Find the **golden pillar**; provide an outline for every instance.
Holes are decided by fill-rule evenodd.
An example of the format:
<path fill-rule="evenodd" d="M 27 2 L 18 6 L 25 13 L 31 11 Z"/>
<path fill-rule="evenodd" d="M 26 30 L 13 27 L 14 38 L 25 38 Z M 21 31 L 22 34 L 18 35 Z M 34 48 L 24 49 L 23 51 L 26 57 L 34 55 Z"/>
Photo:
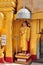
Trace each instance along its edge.
<path fill-rule="evenodd" d="M 1 36 L 5 36 L 7 38 L 4 40 L 6 43 L 7 44 L 3 47 L 7 49 L 5 49 L 5 54 L 6 62 L 13 62 L 12 47 L 12 26 L 13 16 L 13 12 L 15 5 L 15 4 L 14 0 L 0 0 L 0 21 L 1 25 L 0 26 L 0 34 Z M 3 61 L 4 56 L 0 53 L 1 54 L 0 57 L 0 62 L 4 62 Z M 3 51 L 4 52 L 3 48 L 2 50 L 1 48 L 1 53 Z M 6 44 L 4 42 L 1 43 Z M 3 14 L 3 17 L 1 17 L 2 16 Z M 1 19 L 2 18 L 2 21 Z"/>
<path fill-rule="evenodd" d="M 36 51 L 37 39 L 37 32 L 36 34 L 37 26 L 37 20 L 33 19 L 31 23 L 31 36 L 30 47 L 30 51 L 32 55 L 32 59 L 36 60 L 34 59 L 38 58 L 36 56 Z"/>
<path fill-rule="evenodd" d="M 13 11 L 9 11 L 11 12 L 7 12 L 6 15 L 6 37 L 7 35 L 6 39 L 7 37 L 6 42 L 6 61 L 11 62 L 13 62 L 13 58 L 12 51 L 12 25 L 13 15 Z"/>

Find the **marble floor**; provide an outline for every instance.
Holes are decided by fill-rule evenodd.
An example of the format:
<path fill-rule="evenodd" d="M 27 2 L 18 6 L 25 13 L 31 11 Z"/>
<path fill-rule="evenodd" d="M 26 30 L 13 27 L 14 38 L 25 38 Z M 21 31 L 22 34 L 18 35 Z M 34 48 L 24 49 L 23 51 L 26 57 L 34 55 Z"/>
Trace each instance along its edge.
<path fill-rule="evenodd" d="M 7 63 L 3 64 L 1 62 L 0 65 L 23 65 L 21 64 L 11 63 Z"/>
<path fill-rule="evenodd" d="M 0 62 L 0 65 L 25 65 L 23 64 L 19 64 L 13 63 L 1 64 Z M 38 63 L 32 62 L 31 65 L 43 65 L 43 63 Z"/>

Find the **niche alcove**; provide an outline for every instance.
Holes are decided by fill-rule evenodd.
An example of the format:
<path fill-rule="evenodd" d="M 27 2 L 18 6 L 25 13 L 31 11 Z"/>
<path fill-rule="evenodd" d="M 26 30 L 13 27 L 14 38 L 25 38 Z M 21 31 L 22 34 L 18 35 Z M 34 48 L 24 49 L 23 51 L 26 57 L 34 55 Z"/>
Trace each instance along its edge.
<path fill-rule="evenodd" d="M 13 21 L 13 42 L 16 43 L 12 46 L 15 46 L 13 48 L 15 49 L 12 49 L 16 52 L 18 50 L 20 50 L 20 44 L 19 31 L 21 26 L 24 21 L 28 21 L 28 23 L 30 23 L 31 15 L 30 9 L 29 11 L 27 8 L 23 8 L 19 10 L 16 15 L 16 20 Z M 18 42 L 18 47 L 16 49 L 16 45 Z M 16 38 L 17 38 L 17 39 L 16 40 Z"/>

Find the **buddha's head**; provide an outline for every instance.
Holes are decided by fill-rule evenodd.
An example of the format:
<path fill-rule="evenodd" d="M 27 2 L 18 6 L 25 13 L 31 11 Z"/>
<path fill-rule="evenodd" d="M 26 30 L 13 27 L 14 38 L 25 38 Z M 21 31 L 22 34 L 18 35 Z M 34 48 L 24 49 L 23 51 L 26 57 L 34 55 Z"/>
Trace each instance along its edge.
<path fill-rule="evenodd" d="M 22 24 L 23 27 L 27 26 L 27 21 L 24 21 Z"/>

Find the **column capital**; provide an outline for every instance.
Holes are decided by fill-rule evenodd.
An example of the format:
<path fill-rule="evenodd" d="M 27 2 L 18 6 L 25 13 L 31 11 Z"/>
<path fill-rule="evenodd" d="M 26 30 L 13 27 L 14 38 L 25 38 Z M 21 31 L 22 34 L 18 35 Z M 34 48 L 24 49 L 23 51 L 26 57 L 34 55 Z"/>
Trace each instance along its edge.
<path fill-rule="evenodd" d="M 5 2 L 0 2 L 0 7 L 15 7 L 16 6 L 15 2 L 11 1 L 13 2 L 9 2 L 7 1 Z"/>

